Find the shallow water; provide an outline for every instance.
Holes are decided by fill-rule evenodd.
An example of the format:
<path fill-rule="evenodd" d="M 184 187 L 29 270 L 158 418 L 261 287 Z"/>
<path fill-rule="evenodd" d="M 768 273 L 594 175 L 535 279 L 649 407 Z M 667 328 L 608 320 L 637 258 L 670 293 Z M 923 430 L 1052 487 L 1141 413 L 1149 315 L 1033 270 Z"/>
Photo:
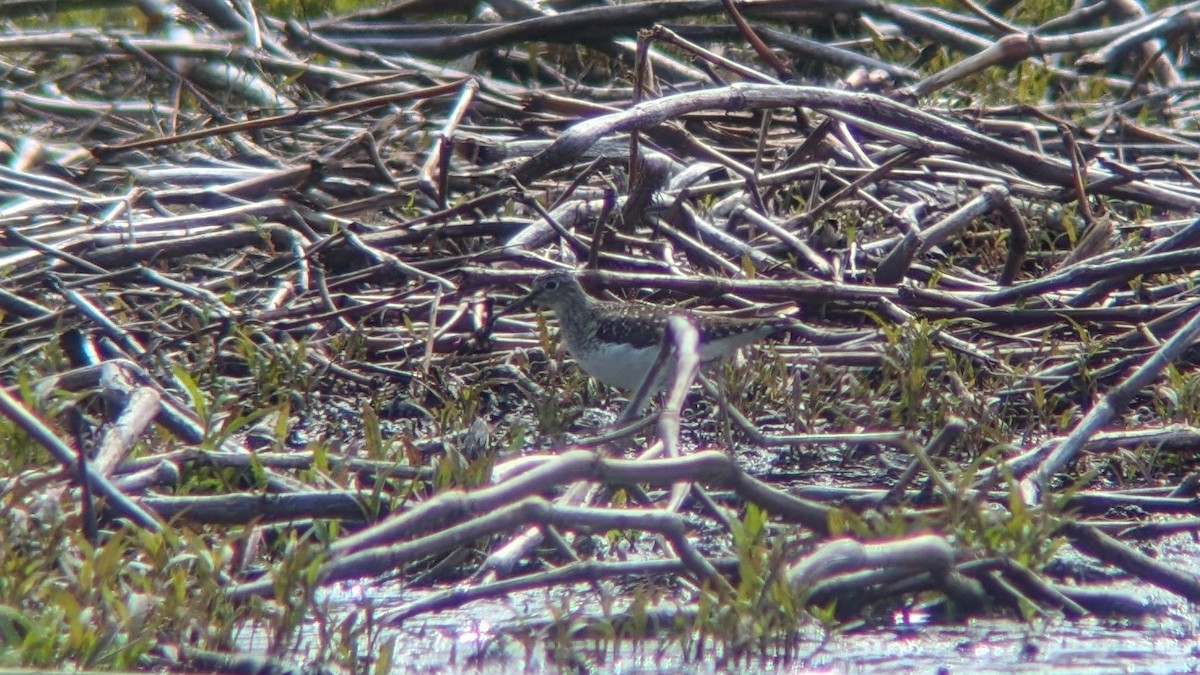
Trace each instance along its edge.
<path fill-rule="evenodd" d="M 1059 617 L 1039 618 L 1029 623 L 996 619 L 974 619 L 956 625 L 901 625 L 826 635 L 818 626 L 803 630 L 791 660 L 757 659 L 724 665 L 711 656 L 699 662 L 684 660 L 676 645 L 649 640 L 622 643 L 614 652 L 612 644 L 599 648 L 590 640 L 574 640 L 569 654 L 556 653 L 546 636 L 520 631 L 511 635 L 504 631 L 549 617 L 566 604 L 579 610 L 596 597 L 590 587 L 581 584 L 565 594 L 562 589 L 513 593 L 501 601 L 483 601 L 410 619 L 401 626 L 384 629 L 376 645 L 395 635 L 392 673 L 473 672 L 560 672 L 564 669 L 620 673 L 699 672 L 890 673 L 908 672 L 1037 673 L 1175 673 L 1200 671 L 1200 619 L 1166 592 L 1151 591 L 1153 603 L 1170 608 L 1140 622 L 1088 619 L 1072 622 Z M 369 589 L 358 585 L 345 585 L 323 592 L 319 602 L 330 609 L 329 625 L 371 603 L 377 618 L 420 597 L 391 585 Z M 265 645 L 243 642 L 243 648 L 259 651 Z"/>

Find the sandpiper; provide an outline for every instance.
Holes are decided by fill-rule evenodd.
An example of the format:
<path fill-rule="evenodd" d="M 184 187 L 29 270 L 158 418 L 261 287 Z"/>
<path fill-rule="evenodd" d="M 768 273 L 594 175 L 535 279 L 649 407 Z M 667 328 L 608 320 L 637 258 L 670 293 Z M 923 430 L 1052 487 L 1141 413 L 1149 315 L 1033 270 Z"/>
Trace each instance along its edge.
<path fill-rule="evenodd" d="M 559 322 L 568 353 L 591 376 L 608 385 L 628 391 L 638 388 L 657 357 L 668 317 L 682 315 L 691 321 L 698 333 L 700 357 L 703 366 L 712 364 L 732 355 L 738 348 L 785 330 L 789 324 L 783 319 L 733 318 L 643 303 L 601 301 L 590 296 L 584 291 L 574 273 L 563 269 L 541 274 L 535 278 L 531 292 L 505 311 L 505 313 L 533 304 L 551 309 Z M 670 368 L 664 368 L 651 391 L 661 390 Z"/>

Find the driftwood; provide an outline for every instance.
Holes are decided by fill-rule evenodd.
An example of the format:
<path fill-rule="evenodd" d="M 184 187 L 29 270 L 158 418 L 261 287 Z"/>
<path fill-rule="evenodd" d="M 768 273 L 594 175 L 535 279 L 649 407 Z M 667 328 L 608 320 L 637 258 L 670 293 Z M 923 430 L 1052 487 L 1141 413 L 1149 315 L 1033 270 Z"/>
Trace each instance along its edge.
<path fill-rule="evenodd" d="M 5 510 L 35 510 L 27 485 L 48 480 L 64 511 L 104 502 L 97 523 L 143 528 L 244 524 L 274 532 L 327 519 L 359 529 L 330 543 L 314 583 L 383 575 L 422 580 L 430 594 L 390 614 L 393 623 L 518 589 L 650 575 L 684 579 L 679 606 L 737 594 L 739 509 L 753 503 L 770 518 L 762 533 L 778 550 L 767 577 L 816 607 L 836 603 L 841 618 L 930 591 L 982 615 L 1028 606 L 1073 616 L 1153 609 L 1119 594 L 1056 584 L 1052 553 L 1025 566 L 975 535 L 1008 518 L 1028 520 L 1046 538 L 1190 601 L 1200 597 L 1200 579 L 1132 547 L 1196 529 L 1197 344 L 1200 243 L 1196 71 L 1183 60 L 1200 23 L 1196 1 L 1154 13 L 1087 6 L 1034 27 L 973 7 L 969 14 L 868 0 L 838 3 L 836 27 L 819 3 L 685 1 L 569 9 L 556 14 L 498 4 L 499 24 L 444 24 L 431 9 L 390 7 L 311 21 L 194 12 L 186 26 L 168 4 L 154 31 L 33 28 L 0 36 L 7 81 L 0 92 L 0 216 L 1 410 L 59 464 L 3 478 Z M 757 391 L 735 393 L 723 435 L 692 429 L 683 377 L 649 436 L 569 425 L 552 440 L 538 429 L 537 406 L 602 409 L 591 418 L 613 421 L 620 406 L 584 397 L 530 315 L 493 317 L 539 269 L 578 264 L 591 291 L 667 303 L 698 297 L 702 305 L 795 318 L 796 331 L 732 379 Z M 172 495 L 199 466 L 254 475 L 225 494 Z M 589 534 L 623 531 L 648 535 L 622 563 L 580 549 Z M 233 601 L 280 592 L 271 575 L 255 580 L 228 569 L 226 595 Z M 829 484 L 827 461 L 853 451 L 875 473 Z M 936 72 L 880 57 L 871 41 L 912 56 L 933 49 L 948 65 Z M 663 348 L 664 368 L 696 357 L 683 325 Z M 423 564 L 454 560 L 443 580 L 419 577 Z M 542 572 L 510 578 L 520 561 L 540 560 Z M 980 81 L 1030 90 L 969 93 Z M 470 591 L 454 592 L 445 581 L 480 580 Z M 721 537 L 698 543 L 698 521 Z M 631 405 L 634 430 L 651 413 Z M 583 65 L 555 45 L 590 54 Z"/>

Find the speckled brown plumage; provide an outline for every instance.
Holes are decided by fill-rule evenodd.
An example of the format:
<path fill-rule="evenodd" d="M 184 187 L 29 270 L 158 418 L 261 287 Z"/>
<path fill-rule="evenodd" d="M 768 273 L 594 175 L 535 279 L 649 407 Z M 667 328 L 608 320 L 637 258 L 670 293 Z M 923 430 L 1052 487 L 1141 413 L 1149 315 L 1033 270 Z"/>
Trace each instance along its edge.
<path fill-rule="evenodd" d="M 569 353 L 590 375 L 609 385 L 628 390 L 638 386 L 656 357 L 668 316 L 685 316 L 696 327 L 699 339 L 701 362 L 707 364 L 729 356 L 741 347 L 784 330 L 787 324 L 784 320 L 762 319 L 739 319 L 641 303 L 606 302 L 593 298 L 584 291 L 573 273 L 560 270 L 542 274 L 535 279 L 531 292 L 520 301 L 520 305 L 534 304 L 551 309 L 560 323 L 562 335 Z"/>

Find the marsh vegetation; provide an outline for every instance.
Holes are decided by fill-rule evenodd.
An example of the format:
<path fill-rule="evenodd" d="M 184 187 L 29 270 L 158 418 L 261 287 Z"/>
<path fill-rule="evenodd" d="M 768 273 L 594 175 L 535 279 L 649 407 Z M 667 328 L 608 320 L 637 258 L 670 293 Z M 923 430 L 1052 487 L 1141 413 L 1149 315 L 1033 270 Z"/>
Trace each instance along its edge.
<path fill-rule="evenodd" d="M 5 76 L 0 95 L 0 314 L 0 665 L 45 668 L 368 671 L 477 667 L 722 669 L 747 664 L 905 666 L 906 661 L 871 660 L 899 634 L 931 642 L 941 664 L 987 659 L 988 632 L 1003 624 L 1014 659 L 1066 666 L 1061 650 L 1028 648 L 1049 631 L 1097 644 L 1093 662 L 1130 635 L 1156 638 L 1158 665 L 1189 659 L 1200 580 L 1194 572 L 1199 433 L 1200 144 L 1196 54 L 1200 3 L 842 3 L 677 1 L 616 5 L 403 2 L 377 6 L 261 4 L 244 14 L 201 3 L 92 8 L 10 3 L 0 53 Z M 626 395 L 594 383 L 564 354 L 551 317 L 529 312 L 498 316 L 540 270 L 573 267 L 596 296 L 790 320 L 796 329 L 668 392 L 618 426 Z M 686 376 L 686 351 L 664 344 L 665 365 Z"/>

